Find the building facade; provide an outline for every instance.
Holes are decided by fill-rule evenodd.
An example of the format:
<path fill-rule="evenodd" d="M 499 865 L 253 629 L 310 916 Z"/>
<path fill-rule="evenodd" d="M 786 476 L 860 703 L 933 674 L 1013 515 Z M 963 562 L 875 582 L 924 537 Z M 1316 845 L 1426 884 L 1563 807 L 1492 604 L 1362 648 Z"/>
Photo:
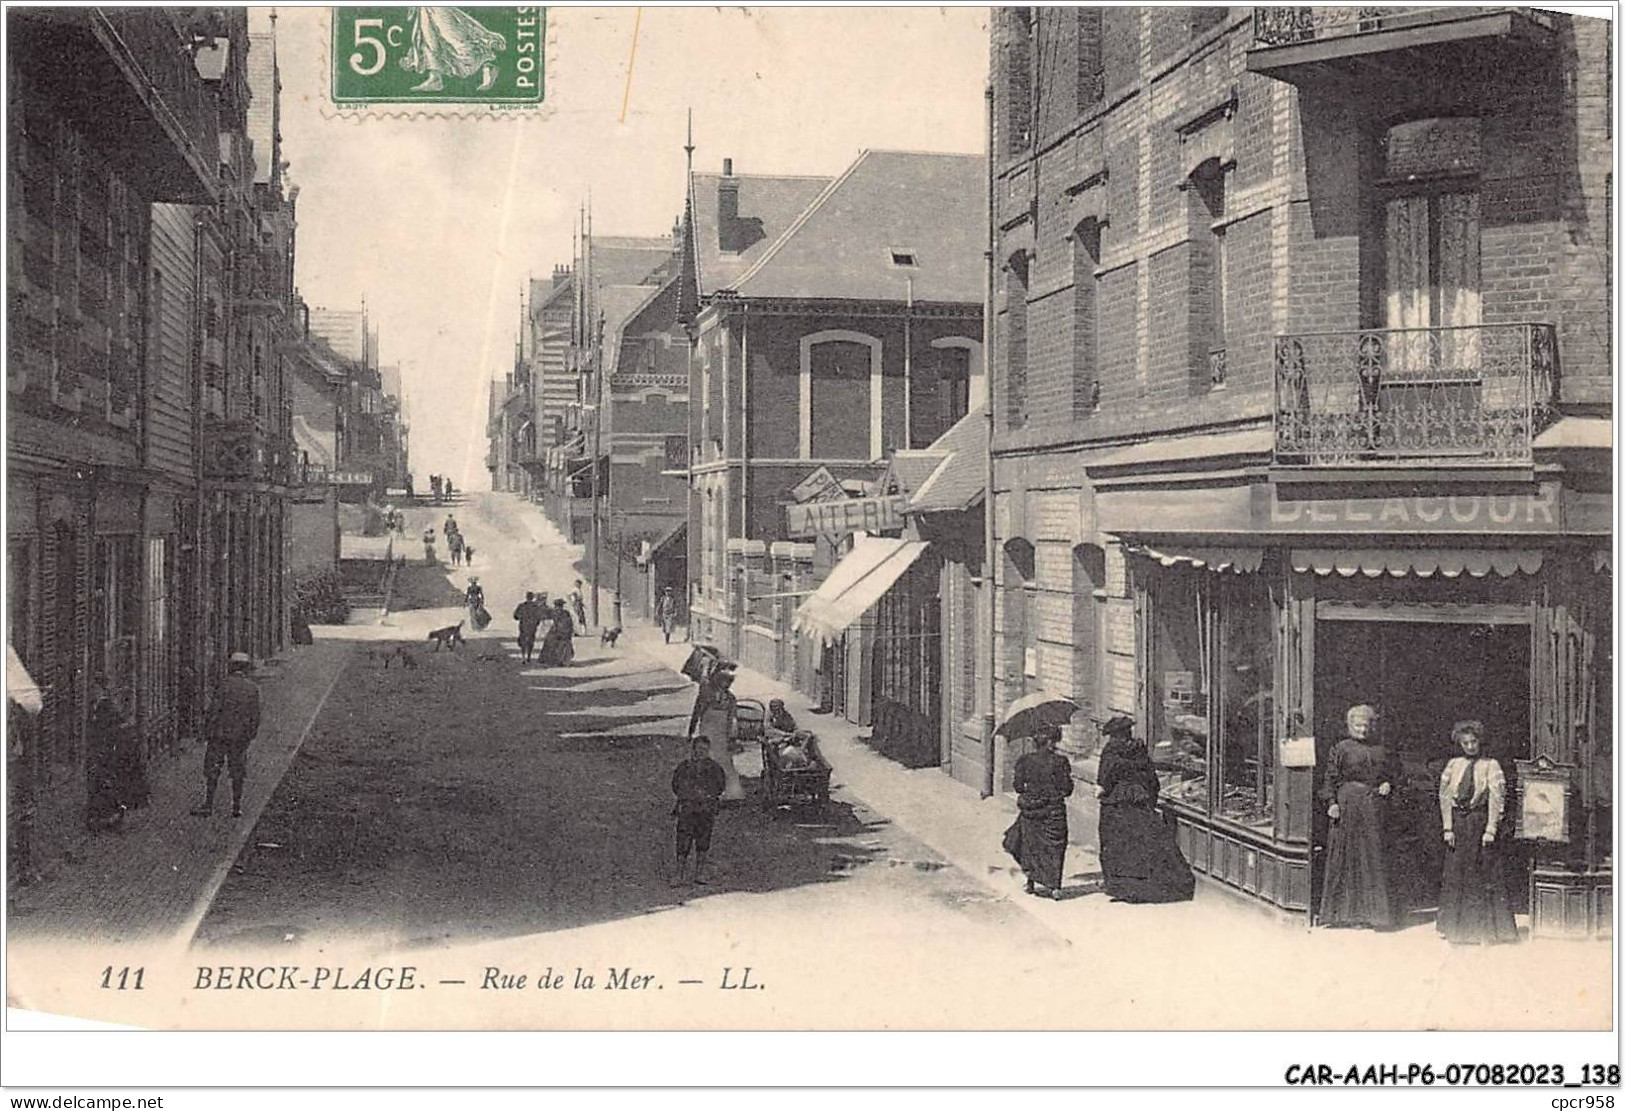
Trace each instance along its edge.
<path fill-rule="evenodd" d="M 1455 719 L 1483 718 L 1510 778 L 1542 758 L 1572 777 L 1572 819 L 1556 841 L 1508 840 L 1537 934 L 1606 933 L 1611 876 L 1611 416 L 1609 31 L 1605 22 L 1508 8 L 1218 8 L 1000 9 L 993 50 L 996 617 L 994 666 L 999 705 L 1039 689 L 1075 697 L 1095 720 L 1132 713 L 1164 780 L 1164 807 L 1197 871 L 1284 911 L 1313 914 L 1327 825 L 1318 772 L 1351 704 L 1375 703 L 1406 768 L 1392 823 L 1408 906 L 1426 908 L 1438 885 L 1436 777 Z M 1093 777 L 1093 728 L 1067 739 L 1079 777 Z M 1016 752 L 998 753 L 1002 781 Z"/>
<path fill-rule="evenodd" d="M 11 13 L 8 286 L 11 290 L 8 362 L 8 639 L 46 694 L 41 715 L 12 714 L 8 739 L 13 878 L 23 879 L 60 857 L 85 812 L 87 710 L 96 691 L 108 693 L 140 736 L 145 759 L 167 758 L 197 736 L 228 653 L 272 654 L 283 645 L 282 575 L 289 424 L 276 333 L 292 263 L 292 206 L 277 177 L 255 183 L 246 130 L 253 58 L 271 80 L 252 91 L 275 110 L 275 60 L 270 42 L 253 36 L 244 10 L 87 9 Z"/>

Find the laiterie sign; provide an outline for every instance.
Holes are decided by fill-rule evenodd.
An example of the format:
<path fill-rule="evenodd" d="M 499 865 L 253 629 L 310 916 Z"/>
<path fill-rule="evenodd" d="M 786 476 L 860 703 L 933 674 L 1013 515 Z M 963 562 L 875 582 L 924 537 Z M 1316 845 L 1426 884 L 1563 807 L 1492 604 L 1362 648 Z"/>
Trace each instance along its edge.
<path fill-rule="evenodd" d="M 329 483 L 336 485 L 370 485 L 374 482 L 372 472 L 360 471 L 354 472 L 340 471 L 334 471 L 329 474 Z"/>
<path fill-rule="evenodd" d="M 798 538 L 822 535 L 836 536 L 862 531 L 871 533 L 899 529 L 903 526 L 906 498 L 899 495 L 786 505 L 786 532 L 789 537 Z"/>

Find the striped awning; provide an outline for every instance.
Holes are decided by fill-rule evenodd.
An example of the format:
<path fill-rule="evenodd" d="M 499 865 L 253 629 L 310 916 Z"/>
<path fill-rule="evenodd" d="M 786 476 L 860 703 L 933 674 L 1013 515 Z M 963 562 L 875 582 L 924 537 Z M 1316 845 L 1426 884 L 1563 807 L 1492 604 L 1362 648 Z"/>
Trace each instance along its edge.
<path fill-rule="evenodd" d="M 1483 578 L 1493 573 L 1501 577 L 1537 573 L 1543 565 L 1543 554 L 1537 550 L 1405 549 L 1328 550 L 1306 549 L 1292 551 L 1293 570 L 1322 576 L 1337 575 L 1346 579 L 1358 575 L 1371 578 L 1414 575 L 1422 579 L 1440 575 L 1446 578 L 1456 578 L 1464 574 L 1474 578 Z"/>
<path fill-rule="evenodd" d="M 1262 561 L 1263 550 L 1258 548 L 1198 547 L 1171 547 L 1164 545 L 1153 547 L 1143 544 L 1127 544 L 1127 549 L 1169 567 L 1181 565 L 1208 569 L 1217 572 L 1250 573 L 1258 571 Z"/>
<path fill-rule="evenodd" d="M 928 542 L 865 536 L 858 536 L 851 552 L 844 556 L 819 588 L 798 607 L 794 617 L 794 628 L 825 644 L 832 643 L 855 621 L 876 604 L 928 547 Z"/>

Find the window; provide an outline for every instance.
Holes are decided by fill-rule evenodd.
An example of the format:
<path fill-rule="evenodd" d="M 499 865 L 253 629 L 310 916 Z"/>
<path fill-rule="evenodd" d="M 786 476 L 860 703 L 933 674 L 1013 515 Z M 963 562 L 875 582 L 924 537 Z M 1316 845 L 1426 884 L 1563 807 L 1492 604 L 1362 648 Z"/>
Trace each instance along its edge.
<path fill-rule="evenodd" d="M 1390 329 L 1470 328 L 1480 323 L 1480 215 L 1477 176 L 1481 159 L 1480 124 L 1476 118 L 1438 118 L 1406 122 L 1388 129 L 1383 142 L 1384 177 L 1379 190 L 1382 202 L 1384 277 L 1383 324 Z M 1429 354 L 1428 336 L 1393 337 L 1389 365 L 1427 364 Z M 1445 359 L 1467 354 L 1454 349 L 1474 343 L 1472 332 L 1440 337 Z"/>
<path fill-rule="evenodd" d="M 901 268 L 913 268 L 918 266 L 917 253 L 911 249 L 892 248 L 890 252 L 891 266 Z"/>
<path fill-rule="evenodd" d="M 1143 601 L 1147 614 L 1149 674 L 1146 679 L 1152 757 L 1169 800 L 1264 831 L 1273 828 L 1274 611 L 1264 579 L 1256 574 L 1228 574 L 1196 569 L 1156 567 L 1148 572 Z"/>
<path fill-rule="evenodd" d="M 93 676 L 119 697 L 126 712 L 132 711 L 135 691 L 136 634 L 139 618 L 135 541 L 132 536 L 98 538 L 95 546 L 91 622 L 91 663 Z"/>
<path fill-rule="evenodd" d="M 1077 98 L 1076 108 L 1081 113 L 1088 111 L 1104 97 L 1105 85 L 1102 44 L 1103 34 L 1103 11 L 1097 7 L 1080 7 L 1075 9 L 1077 44 L 1076 58 L 1077 70 L 1076 80 Z"/>
<path fill-rule="evenodd" d="M 800 341 L 802 375 L 801 440 L 808 458 L 869 460 L 880 454 L 879 381 L 880 340 L 854 332 L 830 331 L 804 336 Z"/>
<path fill-rule="evenodd" d="M 1032 121 L 1032 12 L 1024 8 L 995 9 L 1001 20 L 1004 32 L 1001 47 L 1003 58 L 1005 101 L 1003 113 L 1002 153 L 1007 157 L 1025 153 L 1030 148 Z"/>
<path fill-rule="evenodd" d="M 1223 24 L 1228 17 L 1229 7 L 1193 7 L 1188 10 L 1190 33 L 1193 38 L 1200 38 Z"/>
<path fill-rule="evenodd" d="M 1074 419 L 1084 417 L 1099 409 L 1101 388 L 1099 374 L 1099 279 L 1095 276 L 1101 261 L 1101 223 L 1091 217 L 1078 226 L 1073 237 L 1073 296 L 1074 300 L 1073 395 L 1072 407 Z"/>
<path fill-rule="evenodd" d="M 1217 159 L 1209 159 L 1192 172 L 1188 184 L 1191 200 L 1191 325 L 1190 329 L 1192 389 L 1199 391 L 1223 386 L 1227 377 L 1226 337 L 1227 257 L 1224 229 L 1221 225 L 1225 215 L 1225 169 Z"/>
<path fill-rule="evenodd" d="M 968 347 L 958 346 L 933 347 L 937 368 L 937 394 L 939 405 L 938 435 L 946 431 L 966 415 L 970 407 L 970 376 L 971 352 Z"/>
<path fill-rule="evenodd" d="M 1003 346 L 1005 363 L 1005 422 L 1007 429 L 1018 429 L 1026 425 L 1027 379 L 1027 301 L 1029 266 L 1026 253 L 1018 253 L 1011 260 L 1005 271 L 1006 283 L 1005 342 Z"/>

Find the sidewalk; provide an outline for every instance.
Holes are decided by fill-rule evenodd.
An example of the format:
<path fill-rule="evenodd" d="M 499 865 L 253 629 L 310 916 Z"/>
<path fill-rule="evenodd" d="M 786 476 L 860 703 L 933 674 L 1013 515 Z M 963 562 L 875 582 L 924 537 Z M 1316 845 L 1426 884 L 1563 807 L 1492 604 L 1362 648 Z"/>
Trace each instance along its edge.
<path fill-rule="evenodd" d="M 129 814 L 121 831 L 101 834 L 77 833 L 65 857 L 48 862 L 45 876 L 10 893 L 9 924 L 13 940 L 187 943 L 305 737 L 309 727 L 341 673 L 354 645 L 338 639 L 319 639 L 313 645 L 296 648 L 258 670 L 262 698 L 262 726 L 250 750 L 242 819 L 231 819 L 229 777 L 222 770 L 214 817 L 196 818 L 187 813 L 202 799 L 202 743 L 184 745 L 149 765 L 150 802 Z"/>
<path fill-rule="evenodd" d="M 1235 1026 L 1240 1015 L 1253 1015 L 1248 999 L 1267 984 L 1290 985 L 1293 998 L 1311 1003 L 1326 1028 L 1469 1029 L 1516 1014 L 1527 1028 L 1585 1028 L 1607 1013 L 1611 945 L 1551 940 L 1485 949 L 1448 947 L 1427 924 L 1393 932 L 1309 929 L 1302 916 L 1277 915 L 1199 878 L 1196 899 L 1185 904 L 1135 905 L 1112 902 L 1099 892 L 1099 861 L 1091 849 L 1075 844 L 1067 851 L 1066 898 L 1060 901 L 1024 896 L 1022 874 L 1002 848 L 1002 833 L 1017 815 L 1013 798 L 985 798 L 935 768 L 910 770 L 874 752 L 858 738 L 864 729 L 832 715 L 812 715 L 810 702 L 792 688 L 741 666 L 733 690 L 741 697 L 782 699 L 801 724 L 814 730 L 834 770 L 832 786 L 852 795 L 948 860 L 956 868 L 1037 920 L 1083 955 L 1116 954 L 1111 963 L 1094 966 L 1102 983 L 1127 976 L 1126 993 L 1154 991 L 1146 958 L 1171 982 L 1161 987 L 1184 998 L 1179 1020 L 1190 1028 Z M 640 625 L 625 632 L 632 647 L 666 667 L 678 670 L 692 649 L 688 643 L 665 645 L 657 629 Z M 1349 975 L 1363 968 L 1368 991 L 1349 991 Z M 1181 987 L 1189 976 L 1200 977 L 1211 990 L 1184 992 Z"/>

